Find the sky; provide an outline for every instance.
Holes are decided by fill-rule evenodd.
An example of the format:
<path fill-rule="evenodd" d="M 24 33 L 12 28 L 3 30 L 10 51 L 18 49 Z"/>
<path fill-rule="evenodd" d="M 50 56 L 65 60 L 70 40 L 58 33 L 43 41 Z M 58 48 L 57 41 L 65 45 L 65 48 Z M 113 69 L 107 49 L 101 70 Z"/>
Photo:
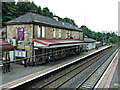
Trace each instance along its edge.
<path fill-rule="evenodd" d="M 79 27 L 83 26 L 81 25 L 86 25 L 87 27 L 93 31 L 100 32 L 109 32 L 107 31 L 111 32 L 115 32 L 118 31 L 118 3 L 120 0 L 28 0 L 30 1 L 34 1 L 34 2 L 37 6 L 41 6 L 41 8 L 48 7 L 50 11 L 54 13 L 54 14 L 63 18 L 67 17 L 73 19 L 78 26 Z"/>

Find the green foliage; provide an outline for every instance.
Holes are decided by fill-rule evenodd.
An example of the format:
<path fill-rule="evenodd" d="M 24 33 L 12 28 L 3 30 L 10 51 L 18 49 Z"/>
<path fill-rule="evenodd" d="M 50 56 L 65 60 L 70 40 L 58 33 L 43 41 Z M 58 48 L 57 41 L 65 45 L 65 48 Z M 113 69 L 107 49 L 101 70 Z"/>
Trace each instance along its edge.
<path fill-rule="evenodd" d="M 74 25 L 77 26 L 74 21 L 75 20 L 73 20 L 69 18 L 66 17 L 62 20 L 64 21 Z"/>
<path fill-rule="evenodd" d="M 38 12 L 38 8 L 33 1 L 32 3 L 29 2 L 18 2 L 16 5 L 17 17 L 26 13 L 29 12 L 37 13 Z"/>
<path fill-rule="evenodd" d="M 43 11 L 39 5 L 39 7 L 33 2 L 29 2 L 29 0 L 18 0 L 18 1 L 15 5 L 15 2 L 3 2 L 2 5 L 2 18 L 3 28 L 5 26 L 4 23 L 5 22 L 9 21 L 10 20 L 25 14 L 25 13 L 30 12 L 35 13 L 46 16 L 52 18 L 53 18 L 53 14 L 48 8 L 48 7 L 43 8 Z M 60 18 L 59 16 L 59 20 L 67 22 L 72 24 L 76 26 L 77 26 L 74 21 L 74 20 L 71 19 L 66 17 L 67 18 Z"/>
<path fill-rule="evenodd" d="M 43 12 L 40 6 L 37 8 L 37 13 L 41 15 L 43 15 Z"/>
<path fill-rule="evenodd" d="M 49 11 L 51 10 L 48 9 L 48 7 L 44 7 L 46 8 L 43 8 L 43 15 L 46 16 L 53 18 L 51 17 L 53 17 L 53 13 Z"/>
<path fill-rule="evenodd" d="M 84 33 L 84 37 L 87 36 L 88 38 L 92 38 L 98 41 L 109 43 L 118 43 L 116 42 L 120 41 L 120 37 L 118 37 L 114 32 L 112 33 L 107 32 L 109 33 L 102 33 L 98 32 L 98 33 L 90 30 L 89 28 L 83 25 L 79 28 L 82 29 Z"/>
<path fill-rule="evenodd" d="M 15 2 L 2 2 L 2 20 L 3 26 L 5 26 L 4 23 L 5 22 L 10 20 L 16 18 L 16 9 Z"/>

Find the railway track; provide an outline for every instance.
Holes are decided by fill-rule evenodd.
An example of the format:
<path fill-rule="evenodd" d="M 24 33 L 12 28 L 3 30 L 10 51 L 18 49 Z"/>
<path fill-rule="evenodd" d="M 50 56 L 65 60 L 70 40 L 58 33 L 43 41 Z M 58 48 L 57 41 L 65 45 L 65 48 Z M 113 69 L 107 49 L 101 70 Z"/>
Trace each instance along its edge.
<path fill-rule="evenodd" d="M 117 50 L 112 54 L 111 55 L 109 54 L 103 62 L 97 67 L 95 67 L 97 68 L 93 70 L 92 73 L 91 73 L 79 84 L 76 88 L 76 90 L 90 88 L 90 89 L 94 89 L 94 87 L 95 87 L 97 83 L 100 79 L 106 70 L 109 65 L 112 61 L 114 57 L 118 51 Z M 114 50 L 113 49 L 113 51 L 114 51 Z M 111 50 L 111 52 L 112 52 L 112 51 Z"/>
<path fill-rule="evenodd" d="M 107 49 L 98 53 L 95 55 L 91 57 L 89 57 L 85 59 L 75 63 L 72 65 L 70 65 L 63 69 L 61 69 L 55 72 L 51 73 L 48 75 L 46 75 L 42 77 L 38 80 L 37 81 L 37 82 L 32 83 L 25 87 L 30 88 L 37 90 L 42 89 L 48 88 L 46 89 L 51 88 L 57 89 L 60 88 L 73 88 L 80 89 L 82 86 L 82 88 L 86 88 L 86 87 L 88 88 L 86 84 L 85 86 L 85 83 L 89 78 L 95 71 L 94 72 L 95 68 L 97 72 L 97 70 L 96 65 L 100 67 L 104 61 L 105 62 L 107 59 L 105 58 L 107 58 L 117 49 L 114 47 Z M 79 76 L 80 81 L 79 79 L 79 84 L 76 84 L 75 81 L 76 80 L 78 79 Z M 72 82 L 74 81 L 75 85 L 73 84 L 72 86 Z M 87 75 L 86 72 L 87 72 L 89 71 L 89 72 Z M 102 61 L 99 60 L 101 59 Z"/>
<path fill-rule="evenodd" d="M 63 88 L 67 87 L 64 85 L 68 82 L 70 82 L 70 80 L 74 78 L 78 75 L 81 75 L 82 76 L 85 71 L 86 70 L 90 69 L 92 66 L 93 65 L 106 54 L 112 50 L 113 48 L 109 49 L 108 49 L 94 56 L 89 58 L 84 61 L 84 60 L 80 62 L 82 63 L 78 63 L 72 66 L 67 69 L 66 69 L 59 73 L 51 75 L 51 78 L 49 79 L 44 80 L 44 83 L 41 82 L 36 85 L 35 84 L 32 88 L 38 89 L 51 88 L 57 89 L 59 88 Z"/>

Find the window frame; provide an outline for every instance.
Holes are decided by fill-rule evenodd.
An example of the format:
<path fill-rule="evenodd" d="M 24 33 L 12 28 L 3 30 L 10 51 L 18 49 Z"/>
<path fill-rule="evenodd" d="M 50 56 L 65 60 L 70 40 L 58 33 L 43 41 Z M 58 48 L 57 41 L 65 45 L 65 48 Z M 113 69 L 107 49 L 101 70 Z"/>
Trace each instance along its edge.
<path fill-rule="evenodd" d="M 61 29 L 59 29 L 59 38 L 63 37 L 62 36 L 61 33 Z"/>
<path fill-rule="evenodd" d="M 56 38 L 56 28 L 53 28 L 53 38 Z"/>
<path fill-rule="evenodd" d="M 41 28 L 41 27 L 42 26 L 38 25 L 37 32 L 37 37 L 40 38 L 41 38 L 42 34 L 41 31 L 42 33 Z"/>
<path fill-rule="evenodd" d="M 42 26 L 42 33 L 41 37 L 44 38 L 45 38 L 46 34 L 45 36 L 46 32 L 45 34 L 45 28 L 46 27 Z"/>

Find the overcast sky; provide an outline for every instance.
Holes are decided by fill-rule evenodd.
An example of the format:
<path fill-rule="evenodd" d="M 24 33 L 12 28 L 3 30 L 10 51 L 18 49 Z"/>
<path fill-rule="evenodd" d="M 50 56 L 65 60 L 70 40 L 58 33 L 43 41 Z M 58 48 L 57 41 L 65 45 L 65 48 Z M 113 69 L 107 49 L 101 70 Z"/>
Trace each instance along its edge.
<path fill-rule="evenodd" d="M 62 17 L 62 18 L 67 17 L 68 17 L 74 20 L 75 22 L 78 26 L 79 28 L 82 25 L 86 25 L 87 27 L 93 31 L 101 31 L 99 32 L 106 31 L 118 31 L 118 3 L 120 0 L 28 0 L 30 1 L 34 1 L 37 6 L 41 6 L 41 8 L 48 7 L 52 13 L 53 12 L 56 15 Z"/>

